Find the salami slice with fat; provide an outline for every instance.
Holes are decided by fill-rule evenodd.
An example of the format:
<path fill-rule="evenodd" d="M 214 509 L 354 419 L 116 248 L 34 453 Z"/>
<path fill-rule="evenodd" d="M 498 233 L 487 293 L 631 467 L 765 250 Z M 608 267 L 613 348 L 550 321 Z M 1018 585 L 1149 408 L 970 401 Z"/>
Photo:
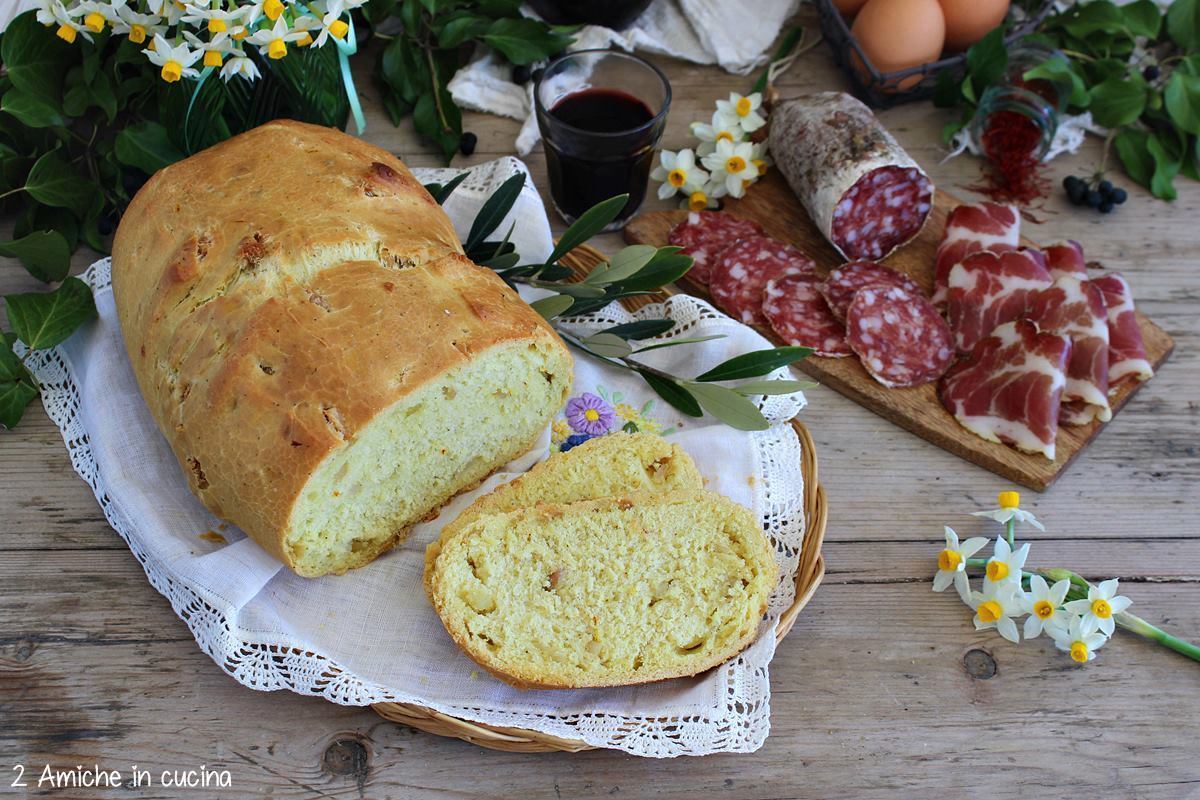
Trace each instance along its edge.
<path fill-rule="evenodd" d="M 856 293 L 862 289 L 883 286 L 899 286 L 917 294 L 923 294 L 920 286 L 907 276 L 897 271 L 870 261 L 859 261 L 846 264 L 832 271 L 822 283 L 819 288 L 834 315 L 840 320 L 845 321 L 846 312 Z"/>
<path fill-rule="evenodd" d="M 936 309 L 924 294 L 895 286 L 861 289 L 855 296 L 847 311 L 847 340 L 851 349 L 859 356 L 866 370 L 880 383 L 890 388 L 910 387 L 932 382 L 947 371 L 956 353 L 950 329 Z"/>
<path fill-rule="evenodd" d="M 713 266 L 710 276 L 709 291 L 716 305 L 732 317 L 748 324 L 766 324 L 762 309 L 764 288 L 770 279 L 793 273 L 815 275 L 815 265 L 803 252 L 793 246 L 764 235 L 743 238 L 729 246 Z"/>
<path fill-rule="evenodd" d="M 725 248 L 739 239 L 763 234 L 762 228 L 755 222 L 720 212 L 702 211 L 689 213 L 687 219 L 675 226 L 670 232 L 668 238 L 669 243 L 683 248 L 682 253 L 693 256 L 694 264 L 686 276 L 691 280 L 702 285 L 708 285 L 711 268 Z"/>
<path fill-rule="evenodd" d="M 818 289 L 819 278 L 809 273 L 793 273 L 767 281 L 762 309 L 772 329 L 789 345 L 811 347 L 816 355 L 839 358 L 850 355 L 851 351 L 846 341 L 845 328 L 832 314 Z"/>
<path fill-rule="evenodd" d="M 841 92 L 825 92 L 786 100 L 776 105 L 771 112 L 769 144 L 773 159 L 823 235 L 849 260 L 879 260 L 916 236 L 926 222 L 933 204 L 934 185 L 915 161 L 899 145 L 864 103 Z"/>

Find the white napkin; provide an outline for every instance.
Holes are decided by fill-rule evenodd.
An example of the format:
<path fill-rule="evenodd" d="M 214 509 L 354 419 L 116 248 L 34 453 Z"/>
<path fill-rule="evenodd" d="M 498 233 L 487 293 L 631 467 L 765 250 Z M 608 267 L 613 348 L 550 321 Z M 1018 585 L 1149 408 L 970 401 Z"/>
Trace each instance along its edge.
<path fill-rule="evenodd" d="M 518 691 L 489 676 L 460 652 L 443 629 L 420 587 L 424 548 L 474 497 L 524 470 L 548 453 L 549 431 L 537 448 L 477 489 L 454 500 L 435 521 L 418 525 L 403 544 L 368 566 L 344 575 L 309 580 L 295 576 L 235 528 L 222 525 L 191 495 L 175 459 L 143 403 L 125 353 L 116 318 L 106 259 L 92 266 L 85 277 L 94 285 L 99 317 L 58 348 L 33 354 L 30 365 L 44 386 L 46 411 L 62 431 L 76 469 L 93 489 L 108 520 L 129 545 L 153 585 L 164 594 L 215 663 L 244 685 L 261 690 L 288 689 L 352 706 L 387 701 L 418 703 L 466 719 L 532 729 L 651 757 L 755 750 L 769 731 L 769 663 L 775 649 L 774 618 L 789 605 L 804 524 L 799 442 L 789 426 L 781 424 L 761 433 L 741 433 L 707 419 L 683 418 L 655 397 L 639 379 L 585 357 L 577 358 L 573 396 L 590 391 L 614 406 L 618 417 L 634 419 L 644 428 L 662 428 L 694 457 L 711 487 L 756 511 L 774 543 L 784 575 L 755 645 L 728 664 L 701 677 L 621 689 L 577 691 Z M 769 346 L 757 333 L 686 297 L 639 314 L 643 317 L 666 314 L 681 321 L 676 336 L 724 333 L 727 339 L 655 351 L 653 365 L 692 375 L 740 352 Z M 502 180 L 525 166 L 509 157 L 477 168 L 446 205 L 462 235 L 482 202 Z M 544 208 L 529 179 L 511 216 L 522 221 L 513 238 L 526 258 L 546 258 L 552 245 Z M 763 412 L 780 424 L 804 405 L 802 394 L 772 399 Z M 584 330 L 632 318 L 616 306 L 577 324 Z M 416 171 L 423 181 L 445 180 L 456 171 Z M 565 423 L 560 412 L 557 428 L 561 437 Z"/>
<path fill-rule="evenodd" d="M 732 72 L 744 75 L 767 60 L 766 50 L 776 38 L 784 22 L 795 13 L 801 0 L 754 0 L 750 2 L 730 2 L 726 0 L 656 0 L 629 28 L 620 32 L 598 26 L 584 26 L 569 50 L 617 47 L 627 51 L 637 50 L 666 55 L 701 64 L 716 64 Z M 510 81 L 511 66 L 488 49 L 482 48 L 476 59 L 457 72 L 447 87 L 457 103 L 469 109 L 502 115 L 522 121 L 523 126 L 515 144 L 518 154 L 527 154 L 540 138 L 533 112 L 532 84 L 521 86 Z"/>

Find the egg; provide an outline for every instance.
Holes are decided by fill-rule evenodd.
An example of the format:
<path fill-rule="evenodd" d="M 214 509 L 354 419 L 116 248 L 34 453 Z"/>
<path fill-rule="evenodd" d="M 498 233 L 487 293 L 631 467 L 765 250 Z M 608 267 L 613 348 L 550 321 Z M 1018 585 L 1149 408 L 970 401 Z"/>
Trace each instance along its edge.
<path fill-rule="evenodd" d="M 967 49 L 1004 21 L 1010 6 L 1010 0 L 939 0 L 945 20 L 945 49 L 950 52 L 959 52 Z"/>
<path fill-rule="evenodd" d="M 851 30 L 863 53 L 879 73 L 899 71 L 937 60 L 942 52 L 945 36 L 945 21 L 938 0 L 868 0 L 857 15 Z M 915 75 L 902 81 L 894 88 L 900 90 L 909 88 L 920 81 L 921 75 Z M 856 54 L 852 52 L 852 61 L 864 79 L 869 79 L 869 73 Z"/>
<path fill-rule="evenodd" d="M 868 0 L 833 0 L 833 4 L 843 17 L 853 17 Z"/>

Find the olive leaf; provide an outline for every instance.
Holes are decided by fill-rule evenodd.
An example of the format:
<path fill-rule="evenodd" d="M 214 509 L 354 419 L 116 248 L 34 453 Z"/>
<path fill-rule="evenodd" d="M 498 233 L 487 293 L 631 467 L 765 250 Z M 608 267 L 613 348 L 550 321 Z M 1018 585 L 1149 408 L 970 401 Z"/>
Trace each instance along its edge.
<path fill-rule="evenodd" d="M 610 259 L 606 264 L 602 264 L 591 270 L 584 280 L 585 283 L 600 283 L 611 284 L 628 278 L 637 273 L 651 261 L 658 254 L 658 249 L 652 246 L 639 244 L 625 247 Z"/>
<path fill-rule="evenodd" d="M 637 369 L 636 372 L 643 378 L 653 391 L 670 405 L 686 415 L 693 417 L 702 417 L 704 412 L 694 396 L 680 386 L 677 380 L 659 376 L 655 373 L 644 369 Z"/>
<path fill-rule="evenodd" d="M 461 172 L 445 184 L 436 183 L 426 184 L 424 188 L 427 190 L 439 205 L 443 205 L 456 188 L 467 178 L 470 172 Z"/>
<path fill-rule="evenodd" d="M 509 213 L 519 196 L 525 182 L 525 173 L 519 172 L 504 181 L 484 203 L 475 217 L 463 247 L 468 253 L 472 251 L 491 234 Z"/>
<path fill-rule="evenodd" d="M 748 431 L 767 430 L 769 423 L 755 404 L 745 397 L 731 389 L 704 383 L 689 383 L 684 384 L 684 388 L 694 396 L 703 410 L 735 429 Z"/>
<path fill-rule="evenodd" d="M 529 305 L 545 319 L 550 320 L 562 314 L 572 307 L 573 303 L 573 298 L 563 295 L 553 295 L 533 302 Z"/>
<path fill-rule="evenodd" d="M 28 293 L 4 296 L 9 321 L 14 333 L 29 348 L 35 350 L 56 346 L 66 339 L 83 323 L 94 316 L 96 311 L 90 287 L 79 278 L 69 277 L 54 291 L 43 293 Z"/>
<path fill-rule="evenodd" d="M 811 348 L 801 347 L 780 347 L 743 354 L 730 359 L 696 377 L 695 381 L 710 382 L 734 380 L 764 375 L 780 367 L 792 364 L 808 356 L 813 352 Z"/>
<path fill-rule="evenodd" d="M 580 340 L 593 352 L 603 357 L 620 359 L 628 356 L 633 352 L 632 348 L 624 339 L 610 333 L 601 332 L 587 337 Z"/>
<path fill-rule="evenodd" d="M 731 387 L 734 391 L 745 396 L 762 395 L 780 395 L 789 394 L 817 387 L 817 383 L 810 381 L 803 381 L 780 379 L 774 380 L 752 381 Z"/>
<path fill-rule="evenodd" d="M 671 330 L 676 324 L 674 320 L 662 318 L 662 319 L 646 320 L 620 324 L 606 329 L 602 331 L 622 338 L 635 340 L 653 338 Z"/>
<path fill-rule="evenodd" d="M 573 222 L 560 237 L 547 262 L 554 262 L 601 231 L 616 219 L 627 203 L 629 194 L 621 194 L 601 202 L 586 211 Z"/>

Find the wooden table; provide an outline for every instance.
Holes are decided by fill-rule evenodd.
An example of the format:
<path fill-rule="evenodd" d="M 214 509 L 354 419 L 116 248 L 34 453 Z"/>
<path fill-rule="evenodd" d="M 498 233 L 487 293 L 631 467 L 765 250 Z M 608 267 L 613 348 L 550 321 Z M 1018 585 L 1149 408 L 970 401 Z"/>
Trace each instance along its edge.
<path fill-rule="evenodd" d="M 803 797 L 1200 797 L 1200 665 L 1122 632 L 1082 670 L 1042 638 L 1016 646 L 972 628 L 969 611 L 951 595 L 932 595 L 929 582 L 946 522 L 965 536 L 996 532 L 966 513 L 992 505 L 1003 482 L 895 427 L 828 390 L 817 388 L 804 417 L 817 441 L 832 513 L 825 548 L 829 574 L 772 665 L 772 734 L 757 754 L 657 762 L 610 752 L 526 756 L 497 753 L 387 723 L 373 713 L 282 692 L 262 694 L 236 684 L 205 656 L 104 519 L 89 490 L 72 470 L 61 439 L 40 408 L 32 408 L 18 431 L 0 436 L 0 793 L 12 792 L 10 764 L 152 769 L 215 767 L 232 771 L 233 790 L 111 792 L 110 797 L 601 797 L 616 796 L 778 798 Z M 1177 202 L 1160 203 L 1119 175 L 1131 199 L 1111 217 L 1071 208 L 1057 191 L 1032 235 L 1039 239 L 1078 238 L 1092 256 L 1126 272 L 1141 307 L 1177 339 L 1175 356 L 1057 485 L 1043 495 L 1023 495 L 1050 530 L 1034 536 L 1033 563 L 1071 567 L 1090 578 L 1120 577 L 1135 612 L 1192 640 L 1200 640 L 1200 527 L 1196 523 L 1200 452 L 1200 223 L 1200 185 L 1182 179 Z M 943 187 L 960 192 L 978 179 L 978 162 L 966 156 L 944 164 L 938 133 L 948 115 L 923 102 L 882 113 L 885 123 Z M 710 116 L 714 99 L 751 81 L 710 68 L 659 59 L 676 91 L 664 147 L 688 147 L 687 123 Z M 368 137 L 418 166 L 439 162 L 407 125 L 395 130 L 368 96 Z M 784 95 L 846 86 L 823 47 L 807 55 L 781 79 Z M 512 152 L 517 122 L 469 113 L 465 125 L 480 137 L 474 157 L 454 159 L 462 167 Z M 1086 172 L 1099 161 L 1094 139 L 1080 153 L 1053 162 L 1054 176 Z M 36 283 L 10 261 L 0 271 L 0 292 L 33 289 Z M 546 190 L 545 163 L 536 151 L 528 159 L 539 189 Z M 94 256 L 82 250 L 74 259 L 81 270 Z M 369 96 L 372 86 L 361 68 L 359 87 Z M 608 235 L 600 246 L 614 250 L 620 239 Z"/>

